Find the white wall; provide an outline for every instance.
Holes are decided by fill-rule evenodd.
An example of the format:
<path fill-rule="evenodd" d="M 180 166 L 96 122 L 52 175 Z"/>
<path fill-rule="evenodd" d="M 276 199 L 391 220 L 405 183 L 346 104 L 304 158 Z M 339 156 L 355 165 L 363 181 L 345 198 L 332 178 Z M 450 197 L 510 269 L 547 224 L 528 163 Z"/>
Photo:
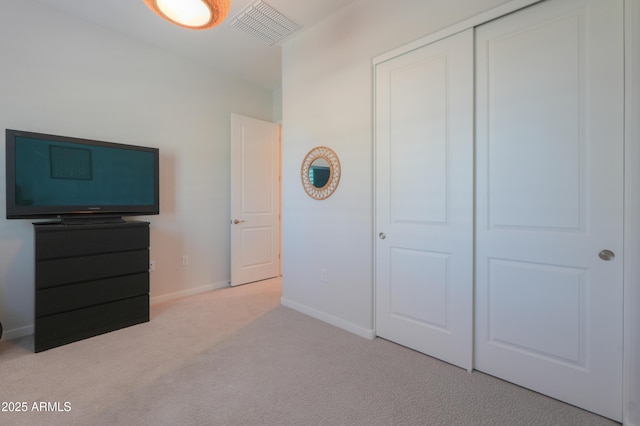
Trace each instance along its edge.
<path fill-rule="evenodd" d="M 272 91 L 273 101 L 273 117 L 272 121 L 278 124 L 282 124 L 282 92 L 281 88 Z"/>
<path fill-rule="evenodd" d="M 381 0 L 358 0 L 285 44 L 283 52 L 283 303 L 362 335 L 371 337 L 373 332 L 373 237 L 372 232 L 373 202 L 372 137 L 373 121 L 372 58 L 385 52 L 502 4 L 508 0 L 463 0 L 446 2 L 439 0 L 402 0 L 392 3 Z M 308 151 L 316 145 L 327 145 L 335 150 L 341 161 L 342 177 L 337 191 L 328 200 L 316 201 L 308 197 L 301 187 L 299 173 L 301 162 Z M 327 283 L 320 283 L 320 268 L 327 268 Z"/>
<path fill-rule="evenodd" d="M 151 295 L 157 299 L 226 285 L 229 279 L 229 237 L 230 113 L 234 112 L 266 120 L 272 120 L 272 93 L 226 76 L 218 75 L 162 51 L 73 18 L 28 0 L 0 2 L 0 130 L 7 128 L 159 147 L 161 154 L 161 215 L 141 218 L 151 222 L 151 257 L 157 262 L 157 270 L 151 274 Z M 8 338 L 32 332 L 33 319 L 33 233 L 30 220 L 4 220 L 4 194 L 0 198 L 0 318 Z M 5 188 L 4 153 L 4 148 L 0 152 L 0 188 Z M 180 266 L 183 253 L 190 257 L 189 267 Z"/>

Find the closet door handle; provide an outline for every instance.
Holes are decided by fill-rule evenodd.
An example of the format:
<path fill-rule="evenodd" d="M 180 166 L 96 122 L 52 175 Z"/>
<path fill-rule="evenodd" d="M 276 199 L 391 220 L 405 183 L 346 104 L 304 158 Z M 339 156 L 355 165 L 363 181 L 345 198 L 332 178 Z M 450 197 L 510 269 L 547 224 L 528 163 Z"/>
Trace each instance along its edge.
<path fill-rule="evenodd" d="M 600 260 L 601 259 L 604 261 L 610 261 L 614 259 L 615 257 L 615 253 L 609 250 L 605 250 L 607 249 L 603 250 L 599 253 Z"/>
<path fill-rule="evenodd" d="M 380 232 L 378 236 L 381 240 L 384 240 L 386 238 L 386 234 L 384 232 Z"/>
<path fill-rule="evenodd" d="M 234 224 L 238 224 L 243 223 L 246 221 L 242 220 L 235 219 L 232 223 Z"/>

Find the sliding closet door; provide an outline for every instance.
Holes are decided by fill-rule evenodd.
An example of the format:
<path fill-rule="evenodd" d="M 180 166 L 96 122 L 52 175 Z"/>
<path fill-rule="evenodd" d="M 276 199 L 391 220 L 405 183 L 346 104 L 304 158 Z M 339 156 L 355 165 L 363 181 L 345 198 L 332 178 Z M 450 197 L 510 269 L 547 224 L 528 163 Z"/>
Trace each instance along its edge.
<path fill-rule="evenodd" d="M 623 0 L 551 0 L 477 28 L 477 183 L 476 368 L 488 373 L 611 418 L 621 421 L 622 363 L 623 157 Z"/>
<path fill-rule="evenodd" d="M 376 65 L 376 331 L 380 336 L 470 370 L 472 361 L 473 167 L 473 46 L 472 29 Z"/>

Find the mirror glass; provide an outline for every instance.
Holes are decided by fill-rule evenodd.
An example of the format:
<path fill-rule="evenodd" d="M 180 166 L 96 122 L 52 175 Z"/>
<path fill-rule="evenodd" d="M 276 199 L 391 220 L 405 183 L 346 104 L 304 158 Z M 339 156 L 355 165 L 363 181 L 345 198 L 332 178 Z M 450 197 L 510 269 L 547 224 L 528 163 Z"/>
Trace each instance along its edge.
<path fill-rule="evenodd" d="M 324 158 L 319 158 L 314 160 L 309 168 L 309 178 L 310 182 L 313 186 L 317 188 L 321 188 L 325 186 L 329 181 L 330 176 L 331 172 L 329 164 Z"/>
<path fill-rule="evenodd" d="M 311 197 L 317 200 L 322 200 L 331 196 L 336 189 L 340 180 L 341 170 L 339 159 L 333 150 L 323 146 L 319 146 L 312 149 L 304 158 L 301 169 L 301 178 L 303 187 L 306 193 Z"/>

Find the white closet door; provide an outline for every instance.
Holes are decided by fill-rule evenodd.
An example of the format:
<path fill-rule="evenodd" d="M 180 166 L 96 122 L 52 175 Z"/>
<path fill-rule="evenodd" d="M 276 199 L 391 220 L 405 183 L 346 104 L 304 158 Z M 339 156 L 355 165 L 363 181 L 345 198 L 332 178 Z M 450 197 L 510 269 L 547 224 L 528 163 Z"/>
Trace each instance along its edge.
<path fill-rule="evenodd" d="M 476 368 L 480 370 L 619 421 L 622 416 L 622 373 L 623 147 L 623 2 L 619 0 L 551 0 L 477 28 L 477 185 Z"/>
<path fill-rule="evenodd" d="M 376 71 L 376 331 L 380 336 L 467 369 L 471 368 L 472 359 L 473 169 L 473 33 L 469 30 L 377 65 Z"/>

